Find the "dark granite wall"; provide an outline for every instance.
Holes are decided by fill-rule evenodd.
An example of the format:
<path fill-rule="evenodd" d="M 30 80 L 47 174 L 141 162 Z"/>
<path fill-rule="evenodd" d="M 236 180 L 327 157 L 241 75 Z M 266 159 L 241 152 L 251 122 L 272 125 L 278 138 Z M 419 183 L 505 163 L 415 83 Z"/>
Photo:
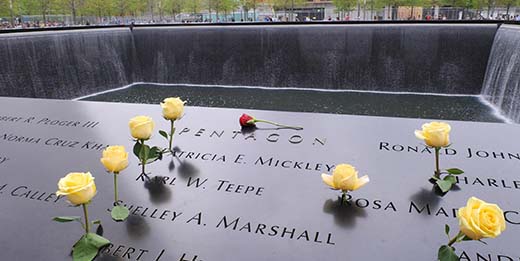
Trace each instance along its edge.
<path fill-rule="evenodd" d="M 205 27 L 194 28 L 176 27 L 136 28 L 134 32 L 135 42 L 142 68 L 144 81 L 151 82 L 264 86 L 397 91 L 476 94 L 480 92 L 488 58 L 497 26 L 491 25 L 386 24 L 364 25 L 267 26 Z"/>
<path fill-rule="evenodd" d="M 0 96 L 32 97 L 43 98 L 72 98 L 129 84 L 139 80 L 139 68 L 132 33 L 124 27 L 117 29 L 109 29 L 31 32 L 0 34 Z"/>
<path fill-rule="evenodd" d="M 183 83 L 342 89 L 475 94 L 480 93 L 488 59 L 497 25 L 491 24 L 318 24 L 312 25 L 194 26 L 137 27 L 132 31 L 126 28 L 0 34 L 0 58 L 2 65 L 0 72 L 0 95 L 51 98 L 71 98 L 126 85 L 133 82 Z"/>

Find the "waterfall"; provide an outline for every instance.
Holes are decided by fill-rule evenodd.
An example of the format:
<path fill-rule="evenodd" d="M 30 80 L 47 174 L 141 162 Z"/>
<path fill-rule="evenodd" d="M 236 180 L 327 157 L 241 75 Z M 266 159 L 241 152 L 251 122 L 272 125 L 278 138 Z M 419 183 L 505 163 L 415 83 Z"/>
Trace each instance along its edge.
<path fill-rule="evenodd" d="M 124 27 L 115 29 L 55 31 L 27 32 L 4 34 L 0 34 L 0 61 L 2 61 L 2 70 L 0 70 L 0 96 L 34 97 L 43 98 L 71 98 L 125 85 L 139 80 L 139 75 L 133 37 L 130 31 Z"/>
<path fill-rule="evenodd" d="M 323 25 L 202 26 L 193 27 L 138 27 L 133 30 L 135 44 L 144 82 L 209 84 L 214 85 L 244 85 L 251 86 L 370 90 L 380 91 L 464 94 L 480 94 L 488 58 L 497 28 L 495 24 L 375 24 L 354 25 Z"/>
<path fill-rule="evenodd" d="M 220 85 L 368 90 L 378 91 L 459 94 L 480 94 L 490 52 L 497 29 L 496 24 L 362 24 L 358 25 L 340 24 L 310 25 L 261 25 L 137 27 L 132 31 L 127 28 L 93 29 L 7 33 L 0 33 L 0 96 L 7 96 L 67 99 L 123 86 L 136 82 L 181 83 Z M 504 26 L 499 34 L 498 42 L 508 27 Z M 495 56 L 512 57 L 502 54 L 497 48 Z M 508 43 L 515 44 L 513 38 Z"/>
<path fill-rule="evenodd" d="M 502 25 L 496 34 L 488 63 L 483 85 L 482 92 L 483 97 L 491 103 L 499 108 L 505 116 L 516 122 L 520 122 L 520 26 L 516 25 Z"/>

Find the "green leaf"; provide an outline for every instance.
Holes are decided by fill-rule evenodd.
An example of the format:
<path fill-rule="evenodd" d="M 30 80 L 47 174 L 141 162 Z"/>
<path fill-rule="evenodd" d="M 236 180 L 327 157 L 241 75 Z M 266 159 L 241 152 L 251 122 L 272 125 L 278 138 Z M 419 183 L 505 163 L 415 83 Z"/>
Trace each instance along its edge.
<path fill-rule="evenodd" d="M 147 159 L 147 163 L 155 161 L 159 159 L 160 161 L 162 158 L 162 149 L 156 146 L 155 146 L 151 148 Z"/>
<path fill-rule="evenodd" d="M 110 244 L 110 241 L 94 233 L 88 233 L 81 238 L 73 247 L 73 261 L 89 261 L 93 260 L 98 253 L 99 249 L 106 245 Z"/>
<path fill-rule="evenodd" d="M 456 184 L 456 180 L 455 176 L 451 175 L 447 175 L 449 176 L 445 176 L 443 180 L 446 181 L 451 182 L 453 185 Z"/>
<path fill-rule="evenodd" d="M 168 140 L 169 138 L 168 139 L 168 134 L 164 131 L 163 130 L 159 130 L 159 134 Z"/>
<path fill-rule="evenodd" d="M 129 215 L 129 209 L 123 206 L 116 206 L 112 209 L 111 213 L 112 219 L 116 221 L 124 221 Z"/>
<path fill-rule="evenodd" d="M 446 245 L 443 245 L 439 248 L 438 253 L 438 259 L 441 261 L 459 261 L 459 258 L 455 253 L 453 248 Z"/>
<path fill-rule="evenodd" d="M 141 143 L 138 141 L 136 141 L 135 146 L 134 144 L 133 151 L 134 155 L 138 158 L 140 158 L 139 154 L 140 154 L 142 144 L 141 146 Z"/>
<path fill-rule="evenodd" d="M 154 146 L 155 147 L 150 148 L 149 154 L 147 160 L 149 159 L 153 159 L 158 158 L 158 154 L 160 153 L 160 149 L 158 147 Z"/>
<path fill-rule="evenodd" d="M 61 216 L 59 217 L 54 217 L 53 220 L 54 221 L 63 223 L 76 221 L 80 221 L 81 217 L 77 216 Z"/>
<path fill-rule="evenodd" d="M 97 225 L 101 224 L 101 220 L 95 220 L 91 222 L 94 224 L 99 224 Z"/>
<path fill-rule="evenodd" d="M 448 192 L 451 188 L 453 184 L 451 181 L 443 180 L 437 180 L 436 183 L 443 193 Z"/>
<path fill-rule="evenodd" d="M 157 158 L 153 159 L 149 159 L 144 163 L 146 164 L 150 164 L 158 160 Z"/>
<path fill-rule="evenodd" d="M 446 169 L 446 171 L 450 174 L 455 175 L 459 175 L 463 173 L 464 173 L 464 171 L 460 169 L 456 168 L 449 168 L 451 169 Z"/>
<path fill-rule="evenodd" d="M 445 232 L 448 237 L 449 237 L 450 228 L 449 225 L 445 224 Z"/>
<path fill-rule="evenodd" d="M 142 144 L 141 149 L 139 153 L 139 159 L 143 161 L 147 161 L 145 160 L 149 159 L 150 149 L 151 148 L 147 145 L 143 145 Z"/>

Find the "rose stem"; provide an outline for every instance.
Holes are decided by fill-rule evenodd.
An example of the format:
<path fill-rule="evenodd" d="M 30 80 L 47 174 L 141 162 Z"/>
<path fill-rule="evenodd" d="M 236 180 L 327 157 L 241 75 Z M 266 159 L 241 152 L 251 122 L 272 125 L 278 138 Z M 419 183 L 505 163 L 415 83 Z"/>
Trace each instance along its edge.
<path fill-rule="evenodd" d="M 459 233 L 449 241 L 448 246 L 450 247 L 457 241 L 457 237 L 458 239 L 462 234 L 462 233 L 460 230 Z"/>
<path fill-rule="evenodd" d="M 118 173 L 116 172 L 114 172 L 114 194 L 115 204 L 118 205 L 118 190 L 117 179 Z"/>
<path fill-rule="evenodd" d="M 259 119 L 255 119 L 255 122 L 262 122 L 274 125 L 280 127 L 293 129 L 297 130 L 301 130 L 304 128 L 296 126 L 291 126 L 279 124 L 271 121 L 263 120 Z"/>
<path fill-rule="evenodd" d="M 435 147 L 435 162 L 436 166 L 435 175 L 436 178 L 440 179 L 439 161 L 439 153 L 440 149 L 439 147 Z"/>
<path fill-rule="evenodd" d="M 141 159 L 142 169 L 142 174 L 145 174 L 145 165 L 146 159 Z M 142 145 L 141 150 L 143 150 L 144 145 L 145 147 L 144 140 L 140 140 Z"/>
<path fill-rule="evenodd" d="M 169 150 L 171 153 L 172 149 L 172 143 L 174 131 L 174 120 L 169 120 L 171 121 L 171 125 L 169 141 Z"/>
<path fill-rule="evenodd" d="M 82 205 L 84 214 L 85 222 L 85 233 L 88 234 L 89 232 L 90 225 L 88 219 L 88 213 L 87 204 L 85 203 L 83 204 Z"/>
<path fill-rule="evenodd" d="M 345 190 L 343 190 L 342 193 L 342 198 L 341 205 L 343 205 L 346 201 L 346 194 L 349 193 Z"/>

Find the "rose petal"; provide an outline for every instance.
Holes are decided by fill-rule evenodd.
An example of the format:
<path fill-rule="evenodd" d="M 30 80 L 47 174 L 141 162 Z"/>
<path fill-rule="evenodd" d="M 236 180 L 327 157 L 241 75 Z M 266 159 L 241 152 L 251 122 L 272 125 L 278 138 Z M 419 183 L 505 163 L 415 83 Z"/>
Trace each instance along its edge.
<path fill-rule="evenodd" d="M 355 188 L 358 178 L 357 180 L 357 175 L 352 175 L 349 177 L 345 178 L 342 180 L 341 180 L 339 184 L 335 184 L 337 185 L 339 189 L 343 190 L 347 190 L 351 191 L 355 190 Z"/>
<path fill-rule="evenodd" d="M 425 138 L 422 131 L 418 130 L 415 130 L 414 135 L 415 133 L 415 135 L 418 139 L 425 140 Z"/>
<path fill-rule="evenodd" d="M 358 179 L 354 189 L 352 190 L 356 190 L 367 184 L 370 180 L 368 176 L 369 175 L 364 175 L 366 176 L 363 176 Z"/>
<path fill-rule="evenodd" d="M 329 186 L 334 189 L 337 189 L 334 184 L 332 176 L 333 175 L 321 174 L 321 179 L 322 177 L 323 182 Z"/>

